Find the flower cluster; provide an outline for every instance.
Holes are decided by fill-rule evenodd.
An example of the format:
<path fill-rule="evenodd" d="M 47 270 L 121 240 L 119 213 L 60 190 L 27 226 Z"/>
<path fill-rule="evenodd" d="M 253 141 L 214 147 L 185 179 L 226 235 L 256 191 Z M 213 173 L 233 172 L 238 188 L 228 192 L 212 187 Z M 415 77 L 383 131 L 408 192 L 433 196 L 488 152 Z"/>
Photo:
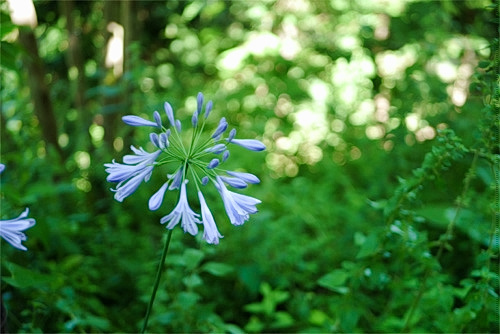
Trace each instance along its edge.
<path fill-rule="evenodd" d="M 233 225 L 241 225 L 249 219 L 249 215 L 257 212 L 256 206 L 260 200 L 228 190 L 227 185 L 238 189 L 245 188 L 249 184 L 255 184 L 261 182 L 254 174 L 226 170 L 220 167 L 230 156 L 229 145 L 237 145 L 252 151 L 262 151 L 266 147 L 261 141 L 250 139 L 236 139 L 236 129 L 230 130 L 226 137 L 228 124 L 225 118 L 221 118 L 216 129 L 208 135 L 204 134 L 205 125 L 212 109 L 212 101 L 207 102 L 205 107 L 203 93 L 197 95 L 197 108 L 191 119 L 193 130 L 188 143 L 184 142 L 181 136 L 182 127 L 180 121 L 174 118 L 174 113 L 170 104 L 165 101 L 164 108 L 169 124 L 168 128 L 164 126 L 159 111 L 154 111 L 153 116 L 154 122 L 141 117 L 130 115 L 122 117 L 123 122 L 129 125 L 150 127 L 157 131 L 150 132 L 149 138 L 156 150 L 150 154 L 142 148 L 130 147 L 135 154 L 124 156 L 122 164 L 115 161 L 105 164 L 108 182 L 117 182 L 114 198 L 121 202 L 137 190 L 140 184 L 149 180 L 155 167 L 165 165 L 171 169 L 172 173 L 166 175 L 166 180 L 156 193 L 149 198 L 149 210 L 157 210 L 161 206 L 166 191 L 179 189 L 179 198 L 177 204 L 169 214 L 161 218 L 160 222 L 170 230 L 180 223 L 184 231 L 193 235 L 198 234 L 198 224 L 202 224 L 204 229 L 203 237 L 209 244 L 218 244 L 221 237 L 211 212 L 200 189 L 211 182 L 216 188 L 222 199 L 226 213 Z M 188 202 L 187 191 L 188 180 L 197 190 L 201 215 L 192 210 Z"/>
<path fill-rule="evenodd" d="M 23 231 L 35 225 L 35 219 L 31 218 L 27 218 L 30 209 L 26 208 L 17 218 L 6 220 L 0 220 L 0 236 L 15 248 L 26 251 L 28 249 L 21 243 L 27 239 L 26 235 L 21 231 Z M 5 164 L 0 164 L 0 174 L 5 170 Z"/>

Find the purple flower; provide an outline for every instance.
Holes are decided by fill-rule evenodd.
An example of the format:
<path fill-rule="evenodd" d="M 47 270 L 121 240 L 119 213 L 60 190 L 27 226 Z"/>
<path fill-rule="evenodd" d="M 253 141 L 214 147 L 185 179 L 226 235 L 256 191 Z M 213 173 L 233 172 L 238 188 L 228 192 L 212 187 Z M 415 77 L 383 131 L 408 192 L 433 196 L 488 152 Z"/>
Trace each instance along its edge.
<path fill-rule="evenodd" d="M 208 169 L 212 169 L 218 166 L 219 164 L 219 159 L 215 158 L 210 161 L 210 162 L 207 166 Z"/>
<path fill-rule="evenodd" d="M 200 91 L 197 96 L 197 108 L 196 113 L 193 114 L 199 115 L 201 112 L 203 104 L 204 98 L 203 94 Z"/>
<path fill-rule="evenodd" d="M 168 102 L 165 102 L 164 105 L 164 109 L 167 115 L 167 117 L 171 125 L 171 126 L 175 126 L 175 121 L 172 107 L 171 106 Z"/>
<path fill-rule="evenodd" d="M 22 241 L 28 240 L 26 236 L 22 231 L 23 231 L 35 225 L 35 219 L 31 218 L 27 218 L 30 209 L 26 208 L 24 212 L 22 213 L 16 218 L 8 220 L 0 220 L 0 236 L 6 240 L 10 244 L 14 247 L 18 249 L 26 251 L 27 249 L 23 244 L 22 246 Z"/>
<path fill-rule="evenodd" d="M 162 127 L 162 123 L 160 115 L 158 111 L 154 111 L 153 115 L 156 122 L 158 128 L 161 128 Z"/>
<path fill-rule="evenodd" d="M 148 203 L 149 208 L 152 212 L 153 211 L 157 210 L 161 205 L 163 201 L 164 195 L 168 186 L 169 180 L 162 185 L 162 186 L 150 199 Z"/>
<path fill-rule="evenodd" d="M 222 117 L 217 128 L 214 133 L 213 132 L 212 138 L 216 138 L 224 132 L 227 128 L 228 124 L 225 118 L 226 117 Z"/>
<path fill-rule="evenodd" d="M 205 152 L 211 153 L 218 154 L 222 153 L 225 149 L 226 151 L 226 145 L 224 144 L 217 144 L 211 147 L 206 149 Z"/>
<path fill-rule="evenodd" d="M 159 135 L 156 133 L 150 133 L 150 141 L 158 148 L 160 148 Z"/>
<path fill-rule="evenodd" d="M 152 153 L 148 153 L 141 148 L 137 149 L 132 146 L 130 148 L 134 151 L 135 155 L 127 155 L 122 159 L 126 164 L 121 164 L 114 161 L 105 165 L 108 174 L 107 181 L 112 182 L 118 182 L 116 189 L 112 189 L 115 193 L 114 197 L 117 201 L 121 202 L 133 193 L 143 181 L 147 182 L 151 176 L 154 166 L 154 162 L 161 152 L 161 149 Z"/>
<path fill-rule="evenodd" d="M 179 189 L 180 186 L 182 181 L 183 173 L 183 168 L 181 167 L 174 175 L 170 175 L 169 173 L 168 178 L 173 181 L 172 182 L 169 188 L 169 190 Z"/>
<path fill-rule="evenodd" d="M 169 145 L 169 143 L 168 138 L 171 132 L 171 130 L 169 129 L 167 129 L 166 132 L 160 134 L 159 137 L 159 144 L 161 149 L 166 149 Z"/>
<path fill-rule="evenodd" d="M 210 244 L 219 244 L 219 238 L 224 238 L 219 232 L 216 225 L 213 217 L 206 203 L 201 191 L 198 191 L 198 195 L 200 202 L 202 221 L 204 228 L 203 238 Z"/>
<path fill-rule="evenodd" d="M 163 224 L 169 222 L 167 226 L 168 229 L 172 229 L 182 220 L 181 226 L 184 231 L 194 236 L 198 233 L 198 228 L 196 224 L 202 223 L 198 220 L 199 214 L 195 213 L 189 206 L 186 193 L 186 183 L 188 182 L 183 182 L 181 187 L 180 196 L 178 202 L 176 206 L 171 213 L 161 218 L 160 222 Z"/>
<path fill-rule="evenodd" d="M 208 102 L 205 107 L 205 119 L 208 118 L 209 115 L 212 109 L 213 105 L 212 101 L 208 101 Z"/>
<path fill-rule="evenodd" d="M 197 126 L 198 122 L 198 115 L 197 113 L 193 113 L 192 120 L 192 126 L 195 127 Z"/>
<path fill-rule="evenodd" d="M 238 178 L 246 182 L 251 184 L 255 184 L 260 183 L 260 182 L 259 178 L 254 175 L 250 173 L 239 172 L 231 171 L 226 171 L 227 174 Z"/>
<path fill-rule="evenodd" d="M 217 181 L 215 184 L 222 198 L 226 212 L 230 220 L 233 225 L 242 225 L 249 219 L 249 215 L 257 212 L 256 205 L 262 202 L 261 201 L 252 197 L 232 192 L 227 189 L 222 180 L 218 175 L 217 177 Z"/>
<path fill-rule="evenodd" d="M 194 235 L 198 232 L 198 224 L 203 223 L 204 229 L 203 237 L 209 244 L 218 244 L 221 237 L 211 212 L 200 189 L 212 180 L 221 197 L 230 222 L 234 225 L 241 225 L 249 219 L 249 215 L 257 212 L 256 206 L 261 200 L 227 190 L 228 186 L 239 189 L 245 188 L 250 184 L 260 183 L 258 176 L 248 173 L 229 171 L 221 168 L 221 164 L 230 158 L 230 144 L 238 145 L 252 151 L 262 151 L 266 147 L 261 141 L 250 139 L 235 139 L 237 129 L 232 129 L 225 139 L 224 135 L 229 126 L 225 117 L 221 118 L 215 130 L 207 133 L 202 132 L 208 126 L 206 119 L 212 110 L 213 104 L 211 100 L 204 105 L 204 96 L 201 92 L 196 96 L 197 106 L 191 118 L 193 130 L 186 133 L 192 138 L 183 138 L 181 121 L 174 118 L 174 110 L 168 102 L 164 102 L 164 109 L 169 125 L 167 130 L 162 124 L 160 113 L 153 111 L 154 122 L 140 117 L 131 115 L 122 117 L 125 123 L 135 126 L 150 126 L 156 128 L 149 135 L 149 140 L 158 151 L 151 153 L 132 147 L 134 154 L 125 155 L 122 163 L 113 162 L 105 164 L 108 182 L 117 182 L 114 198 L 121 202 L 133 193 L 144 182 L 148 182 L 154 169 L 162 168 L 166 169 L 166 178 L 158 189 L 149 197 L 148 206 L 151 211 L 158 210 L 162 205 L 167 191 L 179 189 L 179 199 L 173 210 L 160 220 L 169 230 L 180 224 L 185 232 Z M 187 197 L 187 185 L 188 180 L 197 190 L 200 203 L 201 216 L 190 208 Z M 204 107 L 204 118 L 200 117 Z"/>
<path fill-rule="evenodd" d="M 220 176 L 221 179 L 226 183 L 231 186 L 235 188 L 242 189 L 247 187 L 247 183 L 241 179 L 240 178 L 232 177 Z"/>
<path fill-rule="evenodd" d="M 236 129 L 233 128 L 230 132 L 229 135 L 227 139 L 228 143 L 230 143 L 234 138 L 236 134 Z"/>
<path fill-rule="evenodd" d="M 265 145 L 261 142 L 257 140 L 251 139 L 232 139 L 230 142 L 234 144 L 238 145 L 252 151 L 261 151 L 266 149 Z"/>
<path fill-rule="evenodd" d="M 127 124 L 133 126 L 144 126 L 161 127 L 161 125 L 159 125 L 155 122 L 149 121 L 141 117 L 133 115 L 122 116 L 122 121 Z"/>
<path fill-rule="evenodd" d="M 201 182 L 203 186 L 207 185 L 209 181 L 209 177 L 208 176 L 204 176 L 201 180 Z"/>

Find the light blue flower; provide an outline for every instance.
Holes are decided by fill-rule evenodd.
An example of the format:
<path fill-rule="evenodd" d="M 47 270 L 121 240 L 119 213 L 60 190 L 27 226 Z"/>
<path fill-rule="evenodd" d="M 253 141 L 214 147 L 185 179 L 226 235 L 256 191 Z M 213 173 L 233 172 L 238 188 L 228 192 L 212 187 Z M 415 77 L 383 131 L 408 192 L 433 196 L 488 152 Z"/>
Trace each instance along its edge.
<path fill-rule="evenodd" d="M 260 183 L 260 179 L 256 176 L 250 173 L 241 172 L 231 171 L 226 171 L 227 174 L 235 177 L 239 178 L 244 181 L 251 184 L 255 184 Z"/>
<path fill-rule="evenodd" d="M 212 169 L 218 166 L 220 162 L 219 159 L 215 158 L 210 161 L 210 162 L 207 166 L 208 169 Z"/>
<path fill-rule="evenodd" d="M 232 192 L 227 189 L 221 178 L 217 175 L 215 184 L 222 198 L 225 209 L 230 221 L 234 225 L 242 225 L 249 219 L 249 215 L 257 212 L 256 205 L 262 202 L 261 201 L 252 197 Z"/>
<path fill-rule="evenodd" d="M 265 145 L 261 142 L 257 140 L 251 139 L 233 139 L 229 142 L 238 145 L 252 151 L 262 151 L 266 149 Z"/>
<path fill-rule="evenodd" d="M 183 170 L 182 165 L 177 172 L 173 175 L 170 175 L 169 173 L 168 178 L 172 181 L 170 186 L 169 189 L 170 190 L 180 189 L 178 188 L 180 187 L 182 180 L 183 174 Z"/>
<path fill-rule="evenodd" d="M 5 169 L 5 165 L 1 163 L 0 164 L 0 175 Z"/>
<path fill-rule="evenodd" d="M 226 135 L 228 123 L 225 117 L 221 117 L 217 126 L 211 133 L 203 130 L 210 124 L 206 121 L 213 107 L 212 101 L 206 102 L 204 118 L 200 118 L 204 102 L 204 95 L 200 92 L 196 98 L 197 106 L 191 119 L 193 128 L 188 139 L 182 137 L 182 126 L 180 120 L 175 118 L 173 108 L 168 102 L 164 102 L 164 110 L 169 124 L 168 129 L 162 125 L 162 121 L 159 112 L 153 112 L 154 122 L 135 116 L 123 116 L 124 123 L 134 126 L 149 126 L 154 128 L 149 135 L 150 142 L 159 150 L 152 153 L 132 147 L 135 155 L 125 155 L 123 164 L 113 161 L 109 164 L 105 164 L 108 182 L 117 182 L 115 198 L 120 201 L 129 196 L 144 182 L 149 180 L 154 169 L 165 168 L 167 178 L 150 198 L 148 204 L 149 209 L 153 211 L 160 209 L 167 191 L 180 190 L 177 204 L 171 213 L 161 218 L 160 222 L 167 225 L 167 229 L 172 229 L 180 223 L 185 232 L 196 236 L 199 224 L 203 223 L 204 232 L 203 237 L 208 243 L 217 244 L 222 236 L 218 230 L 213 216 L 199 187 L 208 185 L 211 180 L 220 195 L 230 222 L 234 225 L 240 225 L 249 219 L 249 215 L 257 212 L 256 205 L 262 202 L 257 199 L 227 190 L 226 184 L 237 189 L 244 189 L 250 184 L 255 184 L 261 182 L 255 175 L 244 172 L 227 171 L 224 166 L 230 155 L 230 144 L 238 145 L 252 151 L 262 151 L 266 146 L 260 141 L 252 139 L 235 139 L 237 130 L 233 129 Z M 187 184 L 190 180 L 189 186 L 197 189 L 202 219 L 190 208 L 187 197 Z"/>
<path fill-rule="evenodd" d="M 138 116 L 130 115 L 122 117 L 122 121 L 127 124 L 133 126 L 145 126 L 160 127 L 157 123 L 150 121 L 147 120 Z"/>
<path fill-rule="evenodd" d="M 226 149 L 226 145 L 224 144 L 217 144 L 205 150 L 205 152 L 210 153 L 219 154 L 225 151 Z"/>
<path fill-rule="evenodd" d="M 225 118 L 223 116 L 220 121 L 218 126 L 214 132 L 212 136 L 212 138 L 216 138 L 219 136 L 227 129 L 228 125 L 228 124 Z"/>
<path fill-rule="evenodd" d="M 147 182 L 150 178 L 154 167 L 154 163 L 156 159 L 162 151 L 160 150 L 150 153 L 146 152 L 141 148 L 137 149 L 131 145 L 131 149 L 134 151 L 135 155 L 127 155 L 123 158 L 124 164 L 118 163 L 113 160 L 112 163 L 105 164 L 106 170 L 108 174 L 107 181 L 112 182 L 118 182 L 116 189 L 112 189 L 115 193 L 114 197 L 117 201 L 121 202 L 133 193 L 143 181 Z"/>
<path fill-rule="evenodd" d="M 163 201 L 164 196 L 168 186 L 169 180 L 162 185 L 162 186 L 150 199 L 148 203 L 149 209 L 152 211 L 158 210 Z"/>
<path fill-rule="evenodd" d="M 201 209 L 202 221 L 204 228 L 203 238 L 210 244 L 219 244 L 219 238 L 223 238 L 223 237 L 218 230 L 211 212 L 208 207 L 201 191 L 198 191 L 198 195 Z"/>
<path fill-rule="evenodd" d="M 232 177 L 220 176 L 221 179 L 227 184 L 235 188 L 242 189 L 247 187 L 247 183 L 241 179 L 240 178 Z"/>
<path fill-rule="evenodd" d="M 31 218 L 27 218 L 30 209 L 26 208 L 24 212 L 23 212 L 16 218 L 8 220 L 0 220 L 0 236 L 4 239 L 15 248 L 26 251 L 27 249 L 23 244 L 22 246 L 22 241 L 28 240 L 26 236 L 22 231 L 23 231 L 35 225 L 35 219 Z"/>
<path fill-rule="evenodd" d="M 180 221 L 182 221 L 181 226 L 184 231 L 192 235 L 196 235 L 198 231 L 198 228 L 196 224 L 202 223 L 198 220 L 199 214 L 195 213 L 190 207 L 187 198 L 186 189 L 186 185 L 187 181 L 184 181 L 181 187 L 180 194 L 178 202 L 176 206 L 171 213 L 161 218 L 160 222 L 163 224 L 168 223 L 166 227 L 169 229 L 173 229 Z"/>
<path fill-rule="evenodd" d="M 164 105 L 164 109 L 168 119 L 171 125 L 171 126 L 175 126 L 175 121 L 173 113 L 173 109 L 169 103 L 167 102 L 165 102 Z"/>
<path fill-rule="evenodd" d="M 205 119 L 208 118 L 209 115 L 212 109 L 213 105 L 212 101 L 210 101 L 206 104 L 205 109 Z"/>

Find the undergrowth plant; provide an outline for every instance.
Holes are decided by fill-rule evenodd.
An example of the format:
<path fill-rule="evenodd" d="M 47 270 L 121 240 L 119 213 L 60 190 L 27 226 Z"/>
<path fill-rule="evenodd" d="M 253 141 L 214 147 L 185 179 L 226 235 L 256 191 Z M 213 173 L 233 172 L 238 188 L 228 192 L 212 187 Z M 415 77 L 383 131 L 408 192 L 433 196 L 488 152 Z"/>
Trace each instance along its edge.
<path fill-rule="evenodd" d="M 498 39 L 491 41 L 493 60 L 481 62 L 471 88 L 473 94 L 482 94 L 484 101 L 482 119 L 474 132 L 474 141 L 466 144 L 451 128 L 440 129 L 434 144 L 419 167 L 415 169 L 410 177 L 400 179 L 392 197 L 385 201 L 370 202 L 371 206 L 380 211 L 386 224 L 373 228 L 371 232 L 356 232 L 354 242 L 358 249 L 355 260 L 342 262 L 341 268 L 332 271 L 319 279 L 318 284 L 339 295 L 339 302 L 330 308 L 331 316 L 324 314 L 323 325 L 334 331 L 348 331 L 365 330 L 379 332 L 498 332 L 499 262 L 499 171 L 500 161 L 499 138 L 499 119 L 500 99 L 498 70 L 499 66 Z M 464 169 L 460 192 L 451 192 L 457 188 L 448 174 Z M 447 200 L 451 195 L 456 200 Z"/>

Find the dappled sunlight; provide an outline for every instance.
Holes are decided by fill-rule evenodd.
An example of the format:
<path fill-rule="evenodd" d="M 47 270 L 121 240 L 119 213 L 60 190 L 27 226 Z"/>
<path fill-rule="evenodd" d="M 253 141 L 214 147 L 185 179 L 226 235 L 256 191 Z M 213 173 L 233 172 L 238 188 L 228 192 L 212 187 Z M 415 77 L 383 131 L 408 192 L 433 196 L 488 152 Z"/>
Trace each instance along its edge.
<path fill-rule="evenodd" d="M 122 75 L 123 71 L 124 47 L 124 27 L 116 22 L 110 22 L 107 27 L 107 29 L 111 34 L 109 41 L 108 39 L 105 61 L 105 64 L 108 68 L 112 68 L 115 76 L 118 77 Z"/>
<path fill-rule="evenodd" d="M 28 26 L 32 28 L 36 27 L 38 23 L 34 5 L 32 0 L 7 0 L 8 5 L 10 10 L 10 14 L 12 22 L 13 23 L 20 26 Z"/>
<path fill-rule="evenodd" d="M 405 70 L 416 62 L 419 51 L 419 46 L 415 44 L 407 44 L 402 49 L 395 51 L 391 50 L 377 53 L 375 60 L 378 72 L 381 77 L 389 81 L 390 83 L 388 87 L 390 88 L 395 80 L 403 79 L 405 75 Z"/>

